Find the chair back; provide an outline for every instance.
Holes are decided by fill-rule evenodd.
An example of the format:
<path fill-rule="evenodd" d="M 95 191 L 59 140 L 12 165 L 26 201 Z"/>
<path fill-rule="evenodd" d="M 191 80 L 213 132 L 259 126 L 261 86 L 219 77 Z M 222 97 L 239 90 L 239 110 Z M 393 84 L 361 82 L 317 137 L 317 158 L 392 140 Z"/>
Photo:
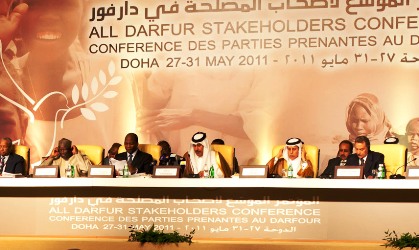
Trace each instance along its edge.
<path fill-rule="evenodd" d="M 395 174 L 399 174 L 403 175 L 405 171 L 405 168 L 407 160 L 407 149 L 404 145 L 394 144 L 380 144 L 376 145 L 371 145 L 370 148 L 371 151 L 379 152 L 383 154 L 384 154 L 384 165 L 385 163 L 387 174 L 386 172 L 387 179 L 390 175 Z"/>
<path fill-rule="evenodd" d="M 317 147 L 313 145 L 308 145 L 304 144 L 305 150 L 307 155 L 307 159 L 308 161 L 309 159 L 313 166 L 314 178 L 317 178 L 318 174 L 319 164 L 320 153 L 320 149 Z M 276 147 L 275 145 L 272 151 L 272 157 L 274 157 L 278 154 L 279 150 L 285 147 L 287 145 L 277 145 Z"/>
<path fill-rule="evenodd" d="M 79 151 L 82 155 L 86 155 L 93 165 L 101 165 L 104 157 L 104 151 L 105 151 L 103 147 L 96 145 L 76 145 Z"/>
<path fill-rule="evenodd" d="M 160 146 L 156 144 L 139 144 L 138 147 L 139 150 L 147 153 L 151 155 L 152 155 L 153 159 L 157 161 L 157 165 L 159 165 L 159 161 L 161 156 L 161 146 Z M 126 152 L 126 150 L 124 146 L 120 146 L 122 147 L 119 147 L 118 153 Z"/>
<path fill-rule="evenodd" d="M 232 146 L 228 145 L 212 144 L 211 146 L 212 150 L 219 152 L 224 158 L 226 161 L 231 171 L 231 173 L 234 173 L 234 166 L 235 148 Z"/>
<path fill-rule="evenodd" d="M 14 153 L 23 157 L 25 162 L 24 163 L 24 173 L 22 173 L 22 175 L 26 175 L 29 174 L 30 166 L 30 149 L 28 146 L 20 145 L 14 145 L 13 147 L 13 151 Z"/>

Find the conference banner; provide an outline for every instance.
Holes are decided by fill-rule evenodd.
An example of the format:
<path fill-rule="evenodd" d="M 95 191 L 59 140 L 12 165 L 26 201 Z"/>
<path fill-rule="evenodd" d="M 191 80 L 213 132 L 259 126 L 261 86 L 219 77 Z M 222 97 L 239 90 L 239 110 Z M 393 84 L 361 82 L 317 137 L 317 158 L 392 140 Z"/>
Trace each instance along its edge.
<path fill-rule="evenodd" d="M 320 147 L 320 174 L 328 159 L 336 156 L 339 141 L 346 139 L 352 140 L 359 135 L 367 135 L 373 144 L 382 144 L 386 137 L 395 136 L 412 151 L 417 150 L 417 141 L 410 144 L 406 128 L 410 120 L 419 117 L 418 104 L 419 27 L 418 2 L 406 0 L 389 1 L 365 0 L 245 0 L 238 1 L 204 0 L 153 1 L 149 0 L 116 1 L 98 0 L 37 0 L 17 1 L 1 0 L 0 34 L 2 49 L 0 76 L 0 137 L 10 137 L 17 143 L 30 146 L 32 165 L 39 164 L 42 156 L 49 155 L 62 137 L 72 140 L 74 144 L 96 144 L 108 149 L 114 142 L 123 142 L 126 133 L 133 132 L 138 133 L 140 143 L 156 143 L 161 140 L 169 141 L 173 152 L 182 155 L 187 151 L 193 134 L 199 131 L 206 132 L 210 141 L 218 138 L 235 147 L 239 165 L 264 164 L 272 157 L 272 147 L 284 143 L 290 137 L 299 137 L 307 144 Z M 21 18 L 17 25 L 2 25 L 10 22 L 23 5 L 19 2 L 27 3 L 29 9 L 20 14 Z M 417 136 L 419 128 L 408 128 L 412 136 Z"/>

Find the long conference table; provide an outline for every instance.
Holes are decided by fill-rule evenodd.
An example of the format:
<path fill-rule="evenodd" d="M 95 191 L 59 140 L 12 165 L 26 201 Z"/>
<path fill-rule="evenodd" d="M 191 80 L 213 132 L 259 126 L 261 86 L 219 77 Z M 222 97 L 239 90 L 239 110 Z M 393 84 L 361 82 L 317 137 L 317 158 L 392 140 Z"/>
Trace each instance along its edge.
<path fill-rule="evenodd" d="M 0 236 L 8 236 L 101 237 L 119 237 L 128 236 L 130 227 L 137 229 L 148 229 L 154 224 L 155 228 L 167 231 L 176 230 L 181 233 L 188 233 L 195 228 L 195 239 L 247 239 L 264 240 L 269 239 L 308 240 L 381 241 L 386 230 L 394 230 L 399 233 L 416 231 L 419 223 L 419 180 L 382 180 L 286 179 L 262 179 L 256 178 L 204 179 L 137 178 L 0 178 L 1 223 Z"/>

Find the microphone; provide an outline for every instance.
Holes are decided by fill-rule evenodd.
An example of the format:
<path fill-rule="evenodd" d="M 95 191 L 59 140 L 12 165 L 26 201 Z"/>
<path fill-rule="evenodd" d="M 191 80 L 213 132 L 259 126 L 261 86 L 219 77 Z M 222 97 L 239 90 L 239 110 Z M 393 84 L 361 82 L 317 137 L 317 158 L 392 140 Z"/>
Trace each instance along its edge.
<path fill-rule="evenodd" d="M 176 158 L 176 154 L 172 153 L 173 154 L 170 154 L 168 162 L 167 166 L 168 165 L 178 165 Z"/>
<path fill-rule="evenodd" d="M 405 164 L 397 168 L 396 171 L 389 176 L 390 179 L 403 179 L 407 178 L 405 177 L 400 174 L 396 174 L 399 169 L 403 167 L 407 167 L 405 166 L 412 162 L 416 160 L 418 158 L 415 158 L 409 161 Z"/>
<path fill-rule="evenodd" d="M 47 157 L 42 157 L 43 159 L 39 165 L 42 165 L 45 161 L 49 159 L 50 156 L 45 156 Z"/>
<path fill-rule="evenodd" d="M 160 166 L 165 165 L 170 165 L 168 164 L 169 162 L 169 156 L 168 156 L 164 154 L 162 155 L 161 156 L 159 160 L 159 164 Z"/>
<path fill-rule="evenodd" d="M 154 168 L 157 164 L 157 160 L 154 160 L 149 164 L 148 169 L 149 167 L 148 171 L 145 171 L 149 174 L 152 174 L 154 170 Z"/>

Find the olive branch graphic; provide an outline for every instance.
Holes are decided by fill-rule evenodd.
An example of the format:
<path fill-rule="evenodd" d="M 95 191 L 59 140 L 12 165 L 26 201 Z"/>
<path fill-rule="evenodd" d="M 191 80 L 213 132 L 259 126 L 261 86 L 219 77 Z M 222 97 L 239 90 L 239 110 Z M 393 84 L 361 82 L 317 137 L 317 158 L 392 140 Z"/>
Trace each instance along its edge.
<path fill-rule="evenodd" d="M 60 123 L 60 128 L 63 129 L 66 116 L 71 112 L 78 109 L 80 110 L 81 114 L 85 119 L 93 121 L 96 120 L 96 112 L 105 112 L 110 109 L 105 103 L 99 100 L 99 98 L 112 99 L 118 95 L 118 92 L 114 90 L 109 90 L 110 87 L 118 85 L 123 80 L 122 76 L 115 75 L 116 71 L 116 67 L 114 62 L 110 61 L 107 68 L 107 72 L 100 70 L 97 76 L 95 76 L 89 84 L 83 82 L 81 89 L 75 84 L 72 89 L 71 100 L 74 106 L 69 106 L 69 99 L 64 93 L 57 91 L 51 92 L 42 97 L 38 102 L 35 102 L 22 88 L 16 81 L 10 73 L 6 66 L 2 53 L 0 53 L 0 57 L 3 67 L 9 78 L 19 92 L 31 106 L 27 107 L 23 104 L 17 102 L 13 100 L 6 95 L 8 93 L 0 93 L 0 97 L 17 107 L 28 115 L 30 123 L 34 123 L 35 119 L 34 113 L 30 110 L 37 111 L 46 100 L 53 95 L 62 95 L 66 100 L 67 104 L 67 108 L 63 109 L 58 109 L 55 114 L 53 140 L 47 154 L 51 153 L 56 141 L 57 127 L 58 123 Z M 59 122 L 58 118 L 60 113 L 64 112 Z M 0 51 L 2 51 L 2 43 L 0 39 Z"/>

